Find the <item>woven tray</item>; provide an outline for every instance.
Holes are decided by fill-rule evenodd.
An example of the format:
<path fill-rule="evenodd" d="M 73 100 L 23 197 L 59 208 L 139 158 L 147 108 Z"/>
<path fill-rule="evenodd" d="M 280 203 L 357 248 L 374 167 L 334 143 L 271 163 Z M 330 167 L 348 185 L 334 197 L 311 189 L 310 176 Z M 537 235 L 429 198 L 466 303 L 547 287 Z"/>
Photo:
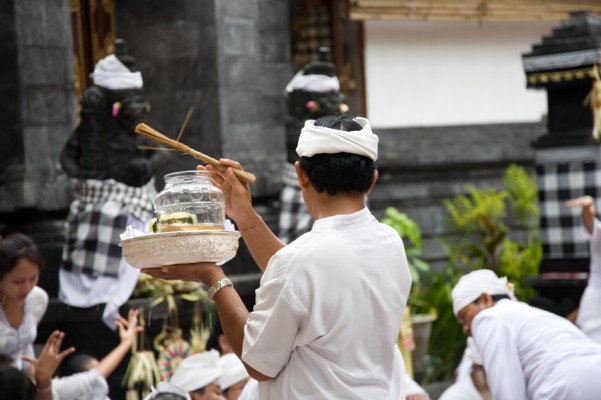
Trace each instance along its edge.
<path fill-rule="evenodd" d="M 208 262 L 223 263 L 232 259 L 236 254 L 239 244 L 240 233 L 236 231 L 183 231 L 148 234 L 123 240 L 119 243 L 122 248 L 123 255 L 128 263 L 135 268 L 148 268 L 159 267 L 164 265 L 185 264 L 200 262 Z"/>

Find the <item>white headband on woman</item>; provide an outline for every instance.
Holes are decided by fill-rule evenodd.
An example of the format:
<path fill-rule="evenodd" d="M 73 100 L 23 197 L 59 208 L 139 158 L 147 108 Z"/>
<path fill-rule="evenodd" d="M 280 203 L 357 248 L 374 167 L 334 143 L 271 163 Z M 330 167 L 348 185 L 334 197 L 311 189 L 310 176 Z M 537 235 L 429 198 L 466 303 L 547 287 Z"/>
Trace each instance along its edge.
<path fill-rule="evenodd" d="M 471 272 L 461 277 L 456 285 L 453 289 L 451 294 L 453 303 L 453 311 L 456 317 L 459 311 L 471 303 L 477 300 L 482 293 L 487 293 L 490 295 L 506 295 L 515 300 L 512 290 L 509 289 L 506 277 L 500 278 L 492 271 L 487 269 L 482 269 Z"/>
<path fill-rule="evenodd" d="M 141 73 L 139 71 L 133 72 L 126 66 L 113 54 L 112 54 L 98 61 L 92 74 L 92 79 L 94 84 L 101 87 L 112 90 L 139 89 L 143 87 L 143 82 Z"/>
<path fill-rule="evenodd" d="M 317 154 L 349 153 L 369 157 L 372 161 L 376 161 L 378 157 L 378 136 L 372 132 L 369 121 L 365 118 L 357 117 L 352 120 L 364 127 L 359 131 L 353 131 L 349 132 L 320 126 L 315 126 L 315 120 L 307 120 L 301 132 L 296 150 L 297 154 L 301 157 L 310 157 Z"/>

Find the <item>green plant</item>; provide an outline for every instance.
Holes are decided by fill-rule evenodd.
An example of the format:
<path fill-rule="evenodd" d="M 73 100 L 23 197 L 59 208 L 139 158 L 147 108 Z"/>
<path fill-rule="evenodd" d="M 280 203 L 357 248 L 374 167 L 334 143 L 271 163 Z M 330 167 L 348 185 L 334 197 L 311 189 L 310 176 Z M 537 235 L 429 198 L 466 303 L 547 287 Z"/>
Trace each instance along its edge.
<path fill-rule="evenodd" d="M 422 234 L 419 225 L 405 213 L 400 212 L 399 210 L 393 207 L 388 207 L 385 211 L 385 215 L 380 222 L 390 226 L 397 231 L 400 237 L 404 239 L 405 250 L 407 257 L 413 285 L 420 283 L 420 274 L 429 271 L 429 265 L 421 258 L 422 254 L 421 243 Z"/>
<path fill-rule="evenodd" d="M 420 297 L 438 310 L 438 317 L 433 325 L 429 348 L 429 357 L 426 361 L 426 381 L 452 377 L 462 355 L 466 339 L 452 312 L 451 290 L 461 276 L 473 270 L 484 268 L 492 269 L 500 276 L 507 276 L 508 280 L 514 283 L 516 296 L 522 300 L 526 300 L 534 294 L 534 289 L 524 284 L 524 277 L 536 274 L 542 257 L 542 250 L 538 229 L 538 210 L 536 177 L 517 165 L 511 165 L 506 170 L 502 180 L 503 188 L 477 188 L 471 185 L 466 186 L 467 194 L 444 201 L 454 231 L 460 235 L 453 238 L 439 241 L 449 257 L 442 271 L 435 271 L 423 277 L 422 284 L 424 291 Z"/>

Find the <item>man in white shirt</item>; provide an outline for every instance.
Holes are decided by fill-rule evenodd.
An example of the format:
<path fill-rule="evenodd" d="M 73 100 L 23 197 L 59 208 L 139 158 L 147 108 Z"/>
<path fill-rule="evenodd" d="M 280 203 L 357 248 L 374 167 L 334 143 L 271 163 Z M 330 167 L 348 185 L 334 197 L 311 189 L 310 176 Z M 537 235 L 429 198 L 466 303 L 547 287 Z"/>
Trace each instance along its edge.
<path fill-rule="evenodd" d="M 222 164 L 230 168 L 226 172 L 206 167 L 219 174 L 212 180 L 224 193 L 227 200 L 226 211 L 235 222 L 256 262 L 264 272 L 254 308 L 250 314 L 220 267 L 206 263 L 144 270 L 154 276 L 172 279 L 198 280 L 209 286 L 226 336 L 235 353 L 243 360 L 251 377 L 259 381 L 259 399 L 404 399 L 404 365 L 396 343 L 411 283 L 404 247 L 399 235 L 391 228 L 378 222 L 365 206 L 365 196 L 371 191 L 378 177 L 376 166 L 378 140 L 366 119 L 328 116 L 306 122 L 300 134 L 297 150 L 300 159 L 295 166 L 305 202 L 315 221 L 312 230 L 286 246 L 269 229 L 252 207 L 249 189 L 236 179 L 231 168 L 241 168 L 237 162 L 221 160 Z"/>
<path fill-rule="evenodd" d="M 588 282 L 587 286 L 581 298 L 576 323 L 587 335 L 597 342 L 601 343 L 601 238 L 601 221 L 596 217 L 595 204 L 593 198 L 589 196 L 583 196 L 566 202 L 567 207 L 581 207 L 581 218 L 586 231 L 590 236 L 590 268 Z"/>
<path fill-rule="evenodd" d="M 593 341 L 574 325 L 566 319 L 515 300 L 504 279 L 499 279 L 493 271 L 484 269 L 472 272 L 462 277 L 452 291 L 453 306 L 454 312 L 465 333 L 472 336 L 475 346 L 481 355 L 491 393 L 495 400 L 573 400 L 597 400 L 601 391 L 601 345 Z"/>

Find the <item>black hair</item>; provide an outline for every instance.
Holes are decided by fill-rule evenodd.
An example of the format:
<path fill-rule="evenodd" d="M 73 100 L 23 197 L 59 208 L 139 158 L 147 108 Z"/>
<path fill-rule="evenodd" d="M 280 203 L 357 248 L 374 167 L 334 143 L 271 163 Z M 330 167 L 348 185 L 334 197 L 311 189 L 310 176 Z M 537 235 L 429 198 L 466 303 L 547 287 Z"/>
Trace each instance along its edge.
<path fill-rule="evenodd" d="M 81 353 L 79 354 L 74 354 L 68 357 L 63 364 L 61 371 L 61 376 L 67 376 L 82 372 L 88 371 L 90 368 L 90 363 L 98 360 L 89 354 Z"/>
<path fill-rule="evenodd" d="M 0 365 L 13 365 L 14 363 L 14 359 L 8 355 L 6 354 L 0 354 Z"/>
<path fill-rule="evenodd" d="M 152 400 L 185 400 L 185 397 L 181 396 L 181 395 L 173 393 L 168 393 L 162 392 L 164 393 L 158 393 L 155 395 L 153 395 Z"/>
<path fill-rule="evenodd" d="M 219 337 L 224 334 L 219 317 L 213 318 L 212 323 L 212 327 L 211 332 L 206 344 L 206 349 L 209 350 L 215 349 L 221 354 L 223 353 L 223 349 L 221 347 L 219 343 Z"/>
<path fill-rule="evenodd" d="M 320 193 L 327 192 L 330 196 L 346 193 L 367 193 L 372 183 L 374 174 L 377 169 L 376 164 L 368 157 L 343 152 L 331 154 L 316 154 L 311 157 L 301 157 L 300 162 L 315 190 Z M 362 125 L 350 118 L 337 115 L 328 115 L 315 120 L 315 125 L 349 132 L 362 130 Z"/>
<path fill-rule="evenodd" d="M 505 294 L 496 294 L 494 295 L 490 295 L 491 299 L 492 297 L 493 302 L 496 302 L 502 299 L 510 299 L 510 296 L 509 296 Z M 479 296 L 471 303 L 476 304 L 480 300 L 480 296 Z"/>
<path fill-rule="evenodd" d="M 21 259 L 25 259 L 39 266 L 40 270 L 43 268 L 43 258 L 41 253 L 32 239 L 27 235 L 20 233 L 12 233 L 0 239 L 0 281 L 8 273 L 10 273 Z"/>
<path fill-rule="evenodd" d="M 2 398 L 14 400 L 34 400 L 36 396 L 36 389 L 34 384 L 29 377 L 26 376 L 21 370 L 9 365 L 0 365 L 0 388 L 2 388 Z"/>

